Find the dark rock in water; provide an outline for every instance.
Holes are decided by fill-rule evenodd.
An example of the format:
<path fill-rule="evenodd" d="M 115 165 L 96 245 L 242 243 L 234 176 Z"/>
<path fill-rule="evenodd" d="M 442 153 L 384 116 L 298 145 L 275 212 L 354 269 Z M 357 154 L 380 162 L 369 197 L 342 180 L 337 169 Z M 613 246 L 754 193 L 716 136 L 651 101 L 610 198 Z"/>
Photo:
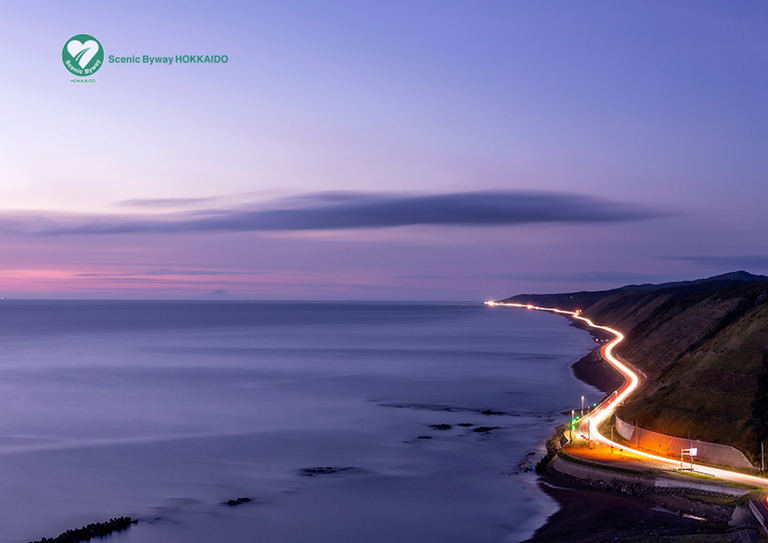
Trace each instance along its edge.
<path fill-rule="evenodd" d="M 452 429 L 452 425 L 448 424 L 431 424 L 430 427 L 437 430 L 448 430 Z"/>
<path fill-rule="evenodd" d="M 496 415 L 519 416 L 513 413 L 489 409 L 481 410 L 474 408 L 436 404 L 414 403 L 381 403 L 377 405 L 384 407 L 397 408 L 420 409 L 435 411 L 453 412 L 480 413 L 486 415 Z"/>
<path fill-rule="evenodd" d="M 421 435 L 416 438 L 420 439 L 432 439 L 432 436 L 425 435 Z"/>
<path fill-rule="evenodd" d="M 240 498 L 231 499 L 223 503 L 226 505 L 231 506 L 235 506 L 240 505 L 246 503 L 253 502 L 252 498 L 248 497 L 238 497 Z"/>
<path fill-rule="evenodd" d="M 511 475 L 518 475 L 522 473 L 528 473 L 534 470 L 534 469 L 531 465 L 532 460 L 536 453 L 534 452 L 530 452 L 517 464 L 517 469 L 511 472 L 507 472 L 506 474 Z"/>
<path fill-rule="evenodd" d="M 501 428 L 497 426 L 487 427 L 489 426 L 480 426 L 478 427 L 473 429 L 473 432 L 482 433 L 488 433 L 492 431 Z"/>
<path fill-rule="evenodd" d="M 473 411 L 472 409 L 436 404 L 412 403 L 382 403 L 381 406 L 386 407 L 398 408 L 421 409 L 436 411 L 454 412 L 457 411 Z"/>
<path fill-rule="evenodd" d="M 458 426 L 465 427 L 471 427 L 475 425 L 471 423 L 470 423 L 459 423 Z"/>
<path fill-rule="evenodd" d="M 326 475 L 335 474 L 355 469 L 352 467 L 342 467 L 326 466 L 324 467 L 320 467 L 304 468 L 298 471 L 300 474 L 306 476 Z"/>
<path fill-rule="evenodd" d="M 125 530 L 138 521 L 129 517 L 118 517 L 113 518 L 106 522 L 93 523 L 81 528 L 68 530 L 53 538 L 45 537 L 30 543 L 76 543 L 88 541 L 95 538 L 102 538 L 109 535 L 114 532 Z"/>

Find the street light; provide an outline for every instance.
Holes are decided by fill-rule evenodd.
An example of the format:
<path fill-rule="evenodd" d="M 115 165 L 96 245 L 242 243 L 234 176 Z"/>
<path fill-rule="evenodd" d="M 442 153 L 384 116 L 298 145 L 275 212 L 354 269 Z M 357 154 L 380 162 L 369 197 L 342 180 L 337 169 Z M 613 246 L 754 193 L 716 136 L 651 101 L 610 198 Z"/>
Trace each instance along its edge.
<path fill-rule="evenodd" d="M 582 394 L 581 399 L 581 416 L 583 416 L 584 406 L 585 397 Z"/>

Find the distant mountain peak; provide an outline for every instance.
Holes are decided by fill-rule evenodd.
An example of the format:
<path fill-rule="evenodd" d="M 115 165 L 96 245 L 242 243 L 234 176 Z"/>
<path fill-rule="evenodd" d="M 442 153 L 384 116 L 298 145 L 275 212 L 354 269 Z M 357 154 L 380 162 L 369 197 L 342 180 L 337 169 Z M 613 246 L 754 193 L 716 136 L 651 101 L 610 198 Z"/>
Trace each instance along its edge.
<path fill-rule="evenodd" d="M 734 286 L 768 280 L 768 276 L 756 275 L 743 270 L 739 270 L 709 277 L 693 280 L 670 282 L 655 284 L 648 283 L 628 285 L 608 290 L 594 291 L 585 291 L 551 294 L 520 294 L 503 300 L 529 303 L 533 300 L 542 305 L 560 304 L 564 307 L 574 308 L 579 307 L 584 308 L 601 299 L 617 293 L 628 292 L 640 292 L 648 293 L 668 289 L 674 289 L 697 288 L 712 291 Z"/>
<path fill-rule="evenodd" d="M 739 270 L 705 278 L 693 280 L 670 282 L 656 284 L 648 283 L 640 285 L 628 285 L 615 290 L 634 288 L 649 290 L 658 290 L 663 288 L 678 287 L 682 287 L 706 283 L 728 281 L 746 283 L 767 280 L 768 276 L 759 275 L 753 274 L 743 270 Z"/>
<path fill-rule="evenodd" d="M 217 289 L 210 291 L 207 295 L 208 297 L 223 298 L 230 297 L 230 293 L 228 291 L 221 289 Z"/>
<path fill-rule="evenodd" d="M 753 274 L 743 270 L 734 271 L 726 273 L 704 279 L 704 281 L 709 281 L 726 280 L 746 282 L 759 281 L 768 279 L 768 276 Z"/>

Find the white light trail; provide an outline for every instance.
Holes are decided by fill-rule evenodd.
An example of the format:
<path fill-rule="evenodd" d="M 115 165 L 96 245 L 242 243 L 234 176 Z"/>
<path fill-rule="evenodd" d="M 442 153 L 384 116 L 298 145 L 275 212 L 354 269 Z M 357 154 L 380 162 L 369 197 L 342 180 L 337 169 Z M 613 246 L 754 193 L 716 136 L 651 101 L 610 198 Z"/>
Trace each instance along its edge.
<path fill-rule="evenodd" d="M 635 392 L 640 384 L 640 379 L 636 372 L 627 365 L 619 360 L 613 353 L 614 348 L 626 338 L 623 333 L 610 327 L 596 324 L 588 318 L 581 315 L 581 310 L 569 311 L 556 308 L 542 307 L 526 304 L 490 301 L 485 303 L 490 306 L 500 306 L 513 307 L 546 311 L 569 316 L 582 321 L 590 327 L 608 332 L 615 337 L 601 349 L 602 358 L 623 375 L 625 379 L 624 384 L 581 420 L 582 429 L 587 424 L 588 432 L 594 441 L 629 452 L 639 457 L 667 466 L 671 469 L 676 469 L 679 464 L 679 460 L 652 454 L 620 444 L 608 438 L 600 433 L 599 426 L 613 414 L 617 406 Z M 697 472 L 730 481 L 768 487 L 768 479 L 719 468 L 696 464 Z"/>

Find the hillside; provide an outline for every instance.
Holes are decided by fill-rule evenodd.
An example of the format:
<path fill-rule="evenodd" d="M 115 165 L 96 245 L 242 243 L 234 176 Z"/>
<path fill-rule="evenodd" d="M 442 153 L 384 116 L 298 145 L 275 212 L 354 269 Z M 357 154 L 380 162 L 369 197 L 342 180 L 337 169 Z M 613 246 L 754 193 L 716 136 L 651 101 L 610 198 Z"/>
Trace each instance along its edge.
<path fill-rule="evenodd" d="M 735 272 L 706 279 L 659 285 L 632 285 L 608 291 L 541 295 L 525 294 L 504 300 L 584 310 L 584 314 L 598 322 L 616 327 L 626 333 L 627 337 L 618 350 L 618 354 L 645 372 L 648 380 L 641 390 L 619 409 L 619 416 L 650 429 L 679 436 L 729 444 L 741 449 L 752 460 L 759 459 L 760 441 L 768 438 L 768 277 L 752 275 L 745 272 Z"/>

